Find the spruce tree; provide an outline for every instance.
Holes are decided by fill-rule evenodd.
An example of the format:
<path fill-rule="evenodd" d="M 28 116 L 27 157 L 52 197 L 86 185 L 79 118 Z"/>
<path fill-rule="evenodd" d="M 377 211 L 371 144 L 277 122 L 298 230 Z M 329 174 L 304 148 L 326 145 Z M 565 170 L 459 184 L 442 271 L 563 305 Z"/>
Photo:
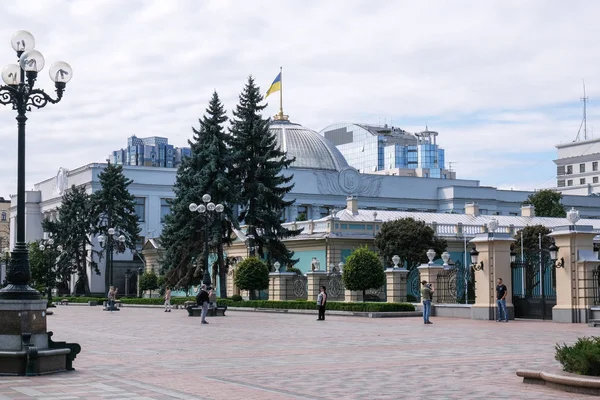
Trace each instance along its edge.
<path fill-rule="evenodd" d="M 227 121 L 226 113 L 216 91 L 212 96 L 205 114 L 199 121 L 199 129 L 193 128 L 193 139 L 188 141 L 191 148 L 191 156 L 183 161 L 178 171 L 174 188 L 175 198 L 172 202 L 171 214 L 166 217 L 161 239 L 165 252 L 163 265 L 167 272 L 167 284 L 178 287 L 188 287 L 201 281 L 206 270 L 205 260 L 208 255 L 203 253 L 204 233 L 205 223 L 208 223 L 209 252 L 213 249 L 217 254 L 217 266 L 215 275 L 219 275 L 220 297 L 226 297 L 226 271 L 223 258 L 223 245 L 231 242 L 231 221 L 235 222 L 232 211 L 235 204 L 235 186 L 229 174 L 231 158 L 228 146 L 229 138 L 222 125 Z M 214 204 L 222 204 L 225 208 L 221 215 L 211 211 L 204 214 L 189 211 L 189 204 L 194 203 L 201 204 L 203 194 L 209 194 Z"/>
<path fill-rule="evenodd" d="M 281 264 L 291 266 L 298 260 L 293 260 L 293 253 L 286 248 L 281 239 L 300 234 L 300 230 L 290 230 L 282 226 L 284 210 L 295 202 L 285 201 L 284 196 L 292 190 L 294 184 L 289 184 L 294 175 L 285 176 L 282 172 L 290 166 L 295 159 L 288 159 L 285 153 L 280 150 L 276 135 L 269 130 L 269 119 L 263 118 L 261 113 L 267 105 L 260 104 L 263 100 L 259 87 L 255 85 L 254 79 L 250 76 L 247 83 L 239 97 L 239 103 L 233 113 L 234 117 L 230 129 L 233 163 L 232 174 L 241 183 L 238 192 L 238 203 L 240 207 L 239 222 L 243 221 L 248 227 L 248 233 L 254 235 L 254 245 L 260 257 L 266 257 L 269 265 L 278 260 Z"/>
<path fill-rule="evenodd" d="M 93 207 L 91 196 L 87 194 L 83 186 L 78 187 L 74 185 L 63 196 L 61 205 L 58 209 L 58 217 L 56 221 L 44 220 L 42 224 L 44 231 L 48 232 L 54 240 L 56 246 L 61 245 L 63 249 L 63 253 L 57 263 L 58 276 L 64 282 L 68 282 L 70 273 L 77 273 L 78 277 L 76 287 L 71 289 L 73 293 L 77 292 L 77 287 L 82 288 L 87 297 L 91 294 L 87 274 L 87 268 L 89 264 L 94 271 L 98 273 L 97 262 L 87 260 L 93 260 L 90 237 L 93 231 L 92 226 L 92 211 Z"/>
<path fill-rule="evenodd" d="M 107 167 L 98 175 L 101 189 L 92 195 L 92 202 L 93 206 L 92 215 L 93 234 L 108 237 L 108 230 L 113 227 L 118 234 L 126 237 L 124 243 L 115 240 L 113 245 L 115 253 L 124 253 L 127 249 L 135 250 L 139 232 L 139 218 L 135 212 L 135 197 L 127 190 L 133 181 L 125 177 L 122 166 L 108 163 Z M 105 269 L 105 287 L 109 286 L 108 262 Z M 107 245 L 105 250 L 107 254 L 107 262 L 111 256 Z"/>

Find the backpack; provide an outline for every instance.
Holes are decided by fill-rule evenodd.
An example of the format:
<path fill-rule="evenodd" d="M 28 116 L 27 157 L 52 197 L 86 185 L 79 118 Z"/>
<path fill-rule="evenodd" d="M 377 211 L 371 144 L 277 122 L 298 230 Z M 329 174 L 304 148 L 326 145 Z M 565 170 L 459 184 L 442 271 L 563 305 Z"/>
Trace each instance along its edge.
<path fill-rule="evenodd" d="M 211 290 L 209 294 L 209 303 L 215 303 L 217 298 L 216 293 L 214 290 Z"/>

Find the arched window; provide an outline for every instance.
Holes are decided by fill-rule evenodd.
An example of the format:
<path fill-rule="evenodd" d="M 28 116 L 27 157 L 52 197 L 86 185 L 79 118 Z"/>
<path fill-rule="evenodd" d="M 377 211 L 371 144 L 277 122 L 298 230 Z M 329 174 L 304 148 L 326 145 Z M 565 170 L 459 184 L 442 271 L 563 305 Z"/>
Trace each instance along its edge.
<path fill-rule="evenodd" d="M 0 218 L 1 221 L 7 221 L 7 214 L 6 212 L 2 212 Z"/>

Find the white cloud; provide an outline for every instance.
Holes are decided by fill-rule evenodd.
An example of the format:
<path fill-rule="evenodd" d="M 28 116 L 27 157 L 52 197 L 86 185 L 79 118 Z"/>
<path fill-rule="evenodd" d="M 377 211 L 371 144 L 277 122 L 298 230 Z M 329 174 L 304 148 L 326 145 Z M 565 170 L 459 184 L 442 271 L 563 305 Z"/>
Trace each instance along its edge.
<path fill-rule="evenodd" d="M 420 1 L 373 2 L 369 1 L 222 1 L 62 0 L 25 2 L 6 0 L 0 18 L 1 59 L 7 64 L 16 60 L 8 41 L 15 30 L 28 29 L 36 36 L 37 48 L 46 56 L 47 66 L 60 59 L 71 63 L 75 73 L 62 102 L 28 114 L 27 187 L 53 175 L 60 166 L 74 168 L 93 161 L 103 161 L 111 151 L 125 146 L 128 135 L 163 135 L 179 146 L 184 145 L 215 88 L 231 112 L 248 75 L 252 73 L 265 92 L 282 64 L 284 68 L 284 109 L 295 121 L 317 130 L 339 121 L 367 122 L 388 121 L 409 130 L 420 130 L 426 125 L 440 132 L 439 142 L 447 149 L 446 161 L 454 161 L 459 177 L 479 179 L 482 184 L 534 188 L 554 175 L 554 144 L 574 140 L 580 121 L 581 78 L 585 78 L 588 88 L 590 132 L 600 113 L 594 102 L 600 95 L 599 57 L 595 42 L 600 32 L 595 16 L 600 12 L 600 3 L 579 1 Z M 16 191 L 16 127 L 14 111 L 7 107 L 0 108 L 0 197 Z M 45 70 L 38 79 L 39 86 L 54 93 Z M 277 96 L 269 97 L 268 113 L 273 114 L 279 109 Z"/>

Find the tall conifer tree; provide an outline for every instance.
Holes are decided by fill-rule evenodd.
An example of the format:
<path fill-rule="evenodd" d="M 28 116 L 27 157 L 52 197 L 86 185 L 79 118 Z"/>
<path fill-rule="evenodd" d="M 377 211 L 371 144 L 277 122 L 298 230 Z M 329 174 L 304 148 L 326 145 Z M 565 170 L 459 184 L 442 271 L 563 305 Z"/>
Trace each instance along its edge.
<path fill-rule="evenodd" d="M 135 197 L 129 192 L 128 187 L 134 182 L 124 176 L 122 166 L 109 163 L 105 169 L 98 175 L 101 189 L 92 195 L 92 202 L 93 206 L 92 215 L 93 233 L 97 235 L 101 234 L 107 236 L 109 228 L 114 228 L 118 234 L 125 236 L 125 242 L 121 243 L 117 241 L 114 242 L 114 253 L 124 253 L 127 249 L 135 250 L 140 230 L 139 225 L 139 218 L 135 211 L 136 202 Z M 109 287 L 109 282 L 108 265 L 105 271 L 105 286 Z"/>
<path fill-rule="evenodd" d="M 76 293 L 78 288 L 89 297 L 90 291 L 87 270 L 88 264 L 97 272 L 97 263 L 93 261 L 90 237 L 93 231 L 92 226 L 93 221 L 92 212 L 93 207 L 90 195 L 86 193 L 85 188 L 73 185 L 63 196 L 61 205 L 58 209 L 58 217 L 56 221 L 44 220 L 42 224 L 43 229 L 53 237 L 56 246 L 61 245 L 63 249 L 63 253 L 56 264 L 59 277 L 64 282 L 68 282 L 70 273 L 77 273 L 78 277 L 75 288 L 72 288 L 72 292 Z"/>
<path fill-rule="evenodd" d="M 209 250 L 217 252 L 217 268 L 216 272 L 219 276 L 220 296 L 226 298 L 226 273 L 223 257 L 223 244 L 230 244 L 231 221 L 235 222 L 232 212 L 235 201 L 235 186 L 229 174 L 231 160 L 228 145 L 229 138 L 223 126 L 227 119 L 225 111 L 216 91 L 212 96 L 205 114 L 199 121 L 199 129 L 193 128 L 193 139 L 188 141 L 191 148 L 191 156 L 183 160 L 178 172 L 174 188 L 175 198 L 172 202 L 171 214 L 166 217 L 161 237 L 162 246 L 166 249 L 163 264 L 167 271 L 167 284 L 176 286 L 188 287 L 201 281 L 204 270 L 203 260 L 204 224 L 209 223 Z M 214 204 L 222 204 L 226 207 L 222 214 L 211 212 L 203 215 L 189 210 L 190 203 L 201 203 L 203 194 L 209 194 Z"/>
<path fill-rule="evenodd" d="M 250 76 L 247 83 L 239 97 L 239 103 L 233 113 L 234 117 L 230 129 L 233 154 L 233 164 L 232 175 L 241 182 L 238 194 L 238 203 L 240 207 L 239 219 L 249 226 L 248 232 L 254 236 L 254 244 L 260 257 L 266 256 L 269 265 L 276 260 L 285 265 L 292 265 L 298 260 L 293 260 L 293 252 L 289 252 L 281 240 L 297 234 L 301 231 L 290 230 L 282 226 L 284 210 L 295 202 L 285 201 L 284 196 L 292 190 L 294 184 L 289 184 L 294 175 L 283 175 L 283 170 L 288 168 L 295 159 L 287 159 L 286 154 L 279 149 L 276 135 L 269 130 L 269 119 L 263 118 L 261 113 L 267 105 L 261 103 L 263 99 L 259 87 L 255 85 L 254 79 Z"/>

